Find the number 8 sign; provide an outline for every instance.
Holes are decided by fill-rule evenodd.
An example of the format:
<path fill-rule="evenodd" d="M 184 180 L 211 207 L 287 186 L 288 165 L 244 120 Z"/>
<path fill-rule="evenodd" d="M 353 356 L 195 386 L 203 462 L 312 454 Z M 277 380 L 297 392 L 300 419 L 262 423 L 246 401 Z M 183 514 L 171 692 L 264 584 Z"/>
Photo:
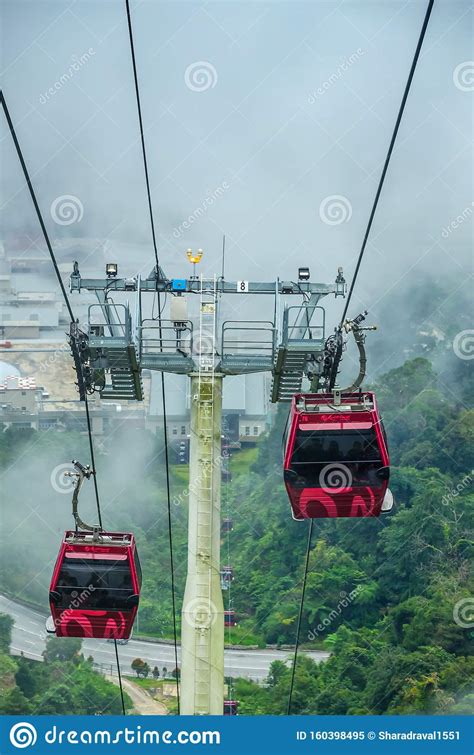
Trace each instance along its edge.
<path fill-rule="evenodd" d="M 247 281 L 237 281 L 237 292 L 244 293 L 248 292 L 249 288 L 249 282 Z"/>

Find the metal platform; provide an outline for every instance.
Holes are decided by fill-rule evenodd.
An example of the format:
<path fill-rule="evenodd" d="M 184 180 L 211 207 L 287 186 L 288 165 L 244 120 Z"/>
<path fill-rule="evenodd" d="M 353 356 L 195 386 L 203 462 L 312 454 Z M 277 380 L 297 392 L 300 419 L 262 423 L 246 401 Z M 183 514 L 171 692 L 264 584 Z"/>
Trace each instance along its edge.
<path fill-rule="evenodd" d="M 170 320 L 157 320 L 147 319 L 142 321 L 138 331 L 139 353 L 141 368 L 180 374 L 190 374 L 195 368 L 195 363 L 193 357 L 194 342 L 193 335 L 193 325 L 191 321 L 184 321 L 180 323 L 176 323 Z"/>
<path fill-rule="evenodd" d="M 143 400 L 141 373 L 143 369 L 193 376 L 198 371 L 203 352 L 212 362 L 213 370 L 223 375 L 237 375 L 270 371 L 273 376 L 271 402 L 289 402 L 295 393 L 301 392 L 303 377 L 315 378 L 322 364 L 326 342 L 324 309 L 318 305 L 320 298 L 329 294 L 344 295 L 345 282 L 340 268 L 334 285 L 315 284 L 303 281 L 277 281 L 273 283 L 226 282 L 219 278 L 208 280 L 201 278 L 170 280 L 151 274 L 145 281 L 139 275 L 132 279 L 109 278 L 105 284 L 82 279 L 76 264 L 71 280 L 71 289 L 79 291 L 83 288 L 95 290 L 100 303 L 90 306 L 88 332 L 84 334 L 78 331 L 72 341 L 77 374 L 85 378 L 79 384 L 81 399 L 87 390 L 99 391 L 101 398 L 113 400 Z M 226 320 L 219 333 L 214 335 L 212 354 L 207 351 L 208 333 L 198 330 L 194 334 L 192 320 L 186 320 L 186 308 L 182 307 L 183 319 L 175 319 L 180 310 L 174 308 L 174 319 L 142 319 L 142 293 L 153 290 L 157 293 L 170 291 L 181 297 L 187 291 L 211 297 L 216 307 L 222 293 L 255 293 L 274 296 L 274 320 Z M 115 304 L 108 298 L 113 291 L 137 292 L 135 327 L 127 304 Z M 303 295 L 303 305 L 285 307 L 280 321 L 279 310 L 280 296 Z M 91 318 L 91 310 L 99 314 Z"/>
<path fill-rule="evenodd" d="M 273 367 L 273 376 L 271 402 L 290 402 L 294 394 L 301 392 L 302 382 L 307 361 L 310 357 L 316 358 L 323 353 L 325 341 L 325 323 L 324 310 L 320 307 L 307 304 L 300 307 L 286 307 L 283 314 L 282 339 L 278 347 Z M 311 318 L 318 309 L 321 314 L 320 324 L 311 325 Z"/>
<path fill-rule="evenodd" d="M 275 358 L 275 347 L 276 331 L 273 321 L 225 321 L 222 326 L 221 347 L 221 358 L 217 369 L 225 375 L 234 375 L 259 372 L 272 371 Z"/>

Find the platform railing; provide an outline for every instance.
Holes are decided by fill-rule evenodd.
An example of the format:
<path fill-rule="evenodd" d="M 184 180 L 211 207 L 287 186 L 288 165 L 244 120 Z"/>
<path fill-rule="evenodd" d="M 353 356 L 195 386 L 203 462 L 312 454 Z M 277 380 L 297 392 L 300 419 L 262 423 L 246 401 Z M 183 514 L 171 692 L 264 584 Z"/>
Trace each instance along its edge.
<path fill-rule="evenodd" d="M 125 339 L 130 342 L 132 335 L 132 320 L 128 305 L 123 304 L 105 303 L 93 304 L 88 307 L 88 324 L 89 336 L 110 337 L 120 337 Z"/>
<path fill-rule="evenodd" d="M 229 321 L 224 322 L 222 326 L 222 355 L 224 358 L 229 356 L 238 357 L 255 357 L 273 359 L 275 351 L 276 337 L 276 330 L 272 321 Z"/>
<path fill-rule="evenodd" d="M 323 307 L 319 306 L 312 308 L 301 306 L 290 306 L 285 309 L 283 314 L 282 343 L 285 345 L 311 341 L 312 340 L 323 341 L 325 332 L 325 311 Z M 319 315 L 319 321 L 315 323 L 311 322 L 316 315 Z"/>
<path fill-rule="evenodd" d="M 177 327 L 175 321 L 162 319 L 161 320 L 145 319 L 137 329 L 138 335 L 138 341 L 140 345 L 140 357 L 153 356 L 161 354 L 167 354 L 179 352 L 187 356 L 191 356 L 193 352 L 193 325 L 191 321 L 184 321 Z"/>

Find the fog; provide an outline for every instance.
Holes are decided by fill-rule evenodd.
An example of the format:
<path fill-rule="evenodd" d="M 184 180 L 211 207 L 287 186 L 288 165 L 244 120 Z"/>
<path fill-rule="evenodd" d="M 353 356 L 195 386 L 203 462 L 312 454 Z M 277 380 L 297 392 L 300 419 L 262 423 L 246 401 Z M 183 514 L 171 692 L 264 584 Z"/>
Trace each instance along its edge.
<path fill-rule="evenodd" d="M 294 277 L 299 265 L 309 265 L 313 280 L 332 283 L 340 264 L 351 279 L 426 7 L 425 2 L 222 2 L 210 3 L 147 1 L 131 4 L 153 202 L 161 266 L 170 277 L 191 274 L 184 249 L 203 247 L 204 257 L 199 270 L 205 275 L 221 274 L 222 235 L 226 235 L 226 278 L 271 280 Z M 103 270 L 103 258 L 96 245 L 105 241 L 108 256 L 119 261 L 122 274 L 147 273 L 154 264 L 125 9 L 122 0 L 61 2 L 2 2 L 2 49 L 3 89 L 52 241 L 87 240 L 81 274 L 94 274 Z M 421 328 L 438 317 L 440 301 L 429 296 L 430 288 L 442 285 L 443 297 L 462 312 L 469 294 L 472 238 L 472 10 L 468 2 L 439 1 L 435 4 L 349 314 L 368 309 L 381 331 L 371 336 L 370 374 L 402 362 L 406 326 Z M 7 241 L 27 234 L 36 250 L 46 249 L 2 114 L 2 235 Z M 233 297 L 225 302 L 225 317 L 271 316 L 274 302 Z M 342 300 L 324 299 L 329 333 L 341 314 Z M 63 198 L 72 203 L 72 215 L 60 215 Z"/>
<path fill-rule="evenodd" d="M 73 470 L 69 460 L 76 457 L 85 464 L 90 460 L 87 437 L 69 433 L 63 434 L 52 431 L 26 436 L 24 448 L 19 448 L 18 456 L 2 470 L 0 486 L 2 492 L 0 582 L 2 588 L 23 598 L 39 601 L 46 607 L 49 582 L 64 530 L 75 528 L 72 513 L 72 481 L 64 475 L 65 470 Z M 123 422 L 105 437 L 94 439 L 97 476 L 102 520 L 105 529 L 119 531 L 134 531 L 140 543 L 144 542 L 143 532 L 154 533 L 160 548 L 159 560 L 167 564 L 168 552 L 162 544 L 167 528 L 167 512 L 163 481 L 164 473 L 164 457 L 161 439 L 143 431 L 135 431 Z M 90 526 L 99 522 L 92 480 L 84 482 L 79 498 L 79 514 Z M 185 524 L 185 506 L 176 504 L 171 507 L 175 530 L 183 532 Z M 179 558 L 175 565 L 177 574 L 182 574 L 186 563 Z M 165 585 L 168 577 L 164 570 L 154 578 Z M 149 550 L 142 548 L 142 561 L 147 564 Z M 18 436 L 15 440 L 18 449 Z"/>
<path fill-rule="evenodd" d="M 227 237 L 226 275 L 230 278 L 270 279 L 294 276 L 299 265 L 309 264 L 314 279 L 331 282 L 340 263 L 350 276 L 361 241 L 425 10 L 425 2 L 386 2 L 170 3 L 149 1 L 131 4 L 154 207 L 162 266 L 169 275 L 186 275 L 185 248 L 204 248 L 203 274 L 219 273 L 222 233 Z M 137 267 L 150 268 L 153 260 L 124 2 L 116 0 L 105 2 L 2 2 L 3 89 L 52 238 L 85 237 L 105 239 L 137 249 Z M 376 306 L 394 290 L 430 271 L 462 277 L 468 265 L 472 215 L 443 237 L 443 231 L 473 201 L 469 149 L 472 132 L 472 71 L 456 68 L 471 58 L 472 13 L 468 2 L 436 2 L 356 291 L 354 309 Z M 2 196 L 4 236 L 26 231 L 44 246 L 6 126 L 2 115 Z M 63 225 L 52 222 L 51 203 L 65 195 L 77 197 L 84 210 L 78 223 Z M 332 196 L 342 197 L 346 221 L 329 225 L 320 218 L 321 202 Z"/>

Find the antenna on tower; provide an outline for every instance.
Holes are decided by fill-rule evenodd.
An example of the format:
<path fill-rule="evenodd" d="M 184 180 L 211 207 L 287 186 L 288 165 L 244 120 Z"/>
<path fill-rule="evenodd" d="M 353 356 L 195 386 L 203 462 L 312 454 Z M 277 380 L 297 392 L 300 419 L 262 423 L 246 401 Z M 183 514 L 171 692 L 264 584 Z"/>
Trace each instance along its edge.
<path fill-rule="evenodd" d="M 225 248 L 226 238 L 225 234 L 223 234 L 222 247 L 222 263 L 221 278 L 223 282 L 224 280 L 225 266 Z"/>

